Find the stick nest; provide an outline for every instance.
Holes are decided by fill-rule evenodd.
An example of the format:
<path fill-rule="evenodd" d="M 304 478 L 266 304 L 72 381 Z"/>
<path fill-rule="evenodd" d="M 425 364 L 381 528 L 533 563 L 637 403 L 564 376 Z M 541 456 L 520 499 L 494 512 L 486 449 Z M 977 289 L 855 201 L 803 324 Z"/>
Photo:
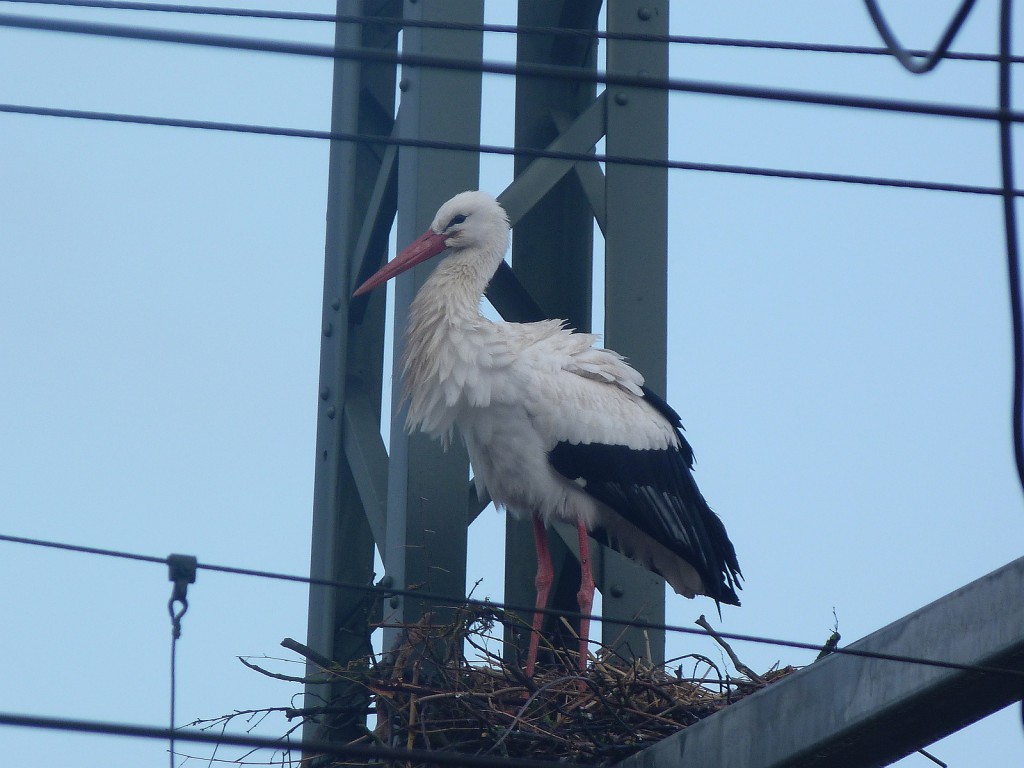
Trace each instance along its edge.
<path fill-rule="evenodd" d="M 376 713 L 377 725 L 360 739 L 361 743 L 512 758 L 559 759 L 587 765 L 612 764 L 720 710 L 794 671 L 794 667 L 775 668 L 760 676 L 742 665 L 724 640 L 714 635 L 744 675 L 734 678 L 708 658 L 695 653 L 675 660 L 674 670 L 639 659 L 627 661 L 603 646 L 591 657 L 586 676 L 580 676 L 577 654 L 548 646 L 530 680 L 518 666 L 502 661 L 501 623 L 517 620 L 497 610 L 461 609 L 454 624 L 434 625 L 431 614 L 418 624 L 406 627 L 392 651 L 381 658 L 371 657 L 343 668 L 334 664 L 324 669 L 326 682 L 346 683 L 347 694 L 323 708 L 316 718 L 323 725 L 353 723 L 353 711 Z M 300 644 L 287 640 L 285 644 L 312 659 Z"/>

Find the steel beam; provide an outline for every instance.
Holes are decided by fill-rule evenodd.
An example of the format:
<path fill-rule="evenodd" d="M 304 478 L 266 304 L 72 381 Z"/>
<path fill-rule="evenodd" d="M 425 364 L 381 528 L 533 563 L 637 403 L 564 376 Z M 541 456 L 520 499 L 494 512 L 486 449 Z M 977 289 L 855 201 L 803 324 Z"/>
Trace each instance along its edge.
<path fill-rule="evenodd" d="M 574 163 L 573 170 L 588 201 L 598 226 L 604 235 L 607 227 L 606 221 L 605 176 L 597 161 Z M 573 126 L 568 115 L 559 110 L 552 113 L 552 117 L 559 130 L 563 132 L 570 130 Z M 604 122 L 606 110 L 605 101 L 606 93 L 602 93 L 593 106 L 600 108 L 602 132 L 606 130 Z"/>
<path fill-rule="evenodd" d="M 577 161 L 548 158 L 535 158 L 525 164 L 512 183 L 497 197 L 508 214 L 510 222 L 514 226 L 577 165 Z M 551 111 L 548 118 L 557 131 L 556 137 L 545 147 L 546 151 L 581 153 L 591 152 L 605 134 L 605 98 L 603 94 L 595 99 L 581 114 L 573 118 L 563 111 Z"/>
<path fill-rule="evenodd" d="M 388 463 L 387 452 L 380 434 L 380 415 L 378 406 L 375 413 L 372 393 L 366 391 L 358 380 L 348 382 L 342 425 L 344 456 L 351 470 L 353 481 L 373 537 L 374 542 L 386 541 L 386 506 Z"/>
<path fill-rule="evenodd" d="M 390 231 L 395 219 L 397 204 L 397 146 L 389 145 L 382 155 L 378 172 L 367 207 L 369 215 L 363 220 L 349 264 L 349 284 L 346 292 L 350 294 L 376 271 L 387 258 Z M 349 322 L 360 323 L 370 299 L 369 295 L 349 299 Z"/>
<path fill-rule="evenodd" d="M 371 194 L 381 170 L 381 159 L 375 149 L 350 142 L 331 142 L 327 218 L 310 573 L 315 578 L 365 584 L 373 580 L 374 539 L 358 487 L 369 467 L 351 465 L 352 451 L 346 452 L 346 428 L 362 421 L 379 423 L 384 317 L 383 295 L 370 300 L 359 324 L 349 322 L 350 273 L 363 219 L 377 215 Z M 392 66 L 335 60 L 332 131 L 387 135 L 392 127 L 395 72 Z M 307 644 L 320 655 L 342 663 L 366 657 L 370 651 L 368 622 L 372 604 L 365 592 L 310 586 Z M 360 735 L 368 696 L 354 685 L 309 685 L 306 690 L 306 707 L 330 706 L 331 712 L 308 722 L 304 730 L 305 738 L 347 741 Z M 394 52 L 395 33 L 384 26 L 337 24 L 335 40 L 338 47 L 363 47 Z M 398 3 L 338 0 L 339 15 L 396 15 Z M 350 381 L 367 394 L 356 405 L 346 400 Z M 309 674 L 319 671 L 310 663 Z"/>
<path fill-rule="evenodd" d="M 388 520 L 384 556 L 387 574 L 396 586 L 445 594 L 457 600 L 465 597 L 467 524 L 469 499 L 465 487 L 470 474 L 464 446 L 456 440 L 446 454 L 438 443 L 422 434 L 405 434 L 406 406 L 393 417 L 388 478 Z M 400 84 L 402 95 L 399 130 L 401 136 L 475 144 L 480 142 L 481 75 L 477 71 L 404 67 Z M 456 193 L 478 187 L 478 157 L 470 153 L 405 147 L 399 149 L 397 241 L 406 245 L 428 227 L 438 206 Z M 482 58 L 482 33 L 466 30 L 409 27 L 403 33 L 403 52 L 411 54 L 436 54 L 440 52 L 466 59 L 471 66 Z M 483 20 L 483 0 L 452 0 L 442 3 L 405 1 L 405 18 L 479 25 Z M 435 265 L 428 264 L 407 272 L 395 281 L 395 362 L 399 361 L 404 343 L 403 335 L 410 302 Z M 384 618 L 391 625 L 415 622 L 430 610 L 441 623 L 452 615 L 452 606 L 436 606 L 414 598 L 391 598 Z M 384 646 L 390 649 L 401 633 L 394 625 L 385 631 Z M 393 403 L 402 402 L 401 376 L 394 376 Z"/>
<path fill-rule="evenodd" d="M 639 173 L 623 172 L 617 165 L 604 177 L 596 164 L 555 161 L 517 161 L 517 179 L 501 197 L 515 219 L 523 220 L 513 245 L 513 268 L 527 294 L 543 308 L 542 316 L 563 317 L 582 332 L 590 328 L 591 230 L 594 215 L 606 237 L 606 271 L 605 324 L 610 346 L 624 351 L 645 374 L 652 388 L 665 391 L 666 317 L 667 171 L 641 168 Z M 595 100 L 577 85 L 524 79 L 517 86 L 517 145 L 586 151 L 607 131 L 609 149 L 661 158 L 667 157 L 667 95 L 641 91 L 630 108 L 633 89 L 617 89 L 613 105 L 605 94 Z M 664 656 L 664 634 L 623 629 L 621 621 L 637 618 L 660 623 L 664 616 L 664 582 L 616 553 L 594 547 L 595 580 L 605 596 L 603 642 L 626 657 L 649 651 L 657 662 Z M 532 598 L 532 544 L 529 531 L 511 522 L 506 529 L 506 599 L 521 604 Z M 519 42 L 519 61 L 595 66 L 596 51 L 580 38 L 544 38 L 522 35 Z M 520 3 L 520 26 L 595 26 L 600 3 Z M 574 537 L 557 526 L 550 537 L 557 571 L 553 605 L 568 611 L 574 609 L 577 573 Z M 608 42 L 608 69 L 667 72 L 667 45 L 618 41 Z M 607 11 L 609 30 L 667 34 L 667 6 L 637 6 L 611 0 Z M 498 307 L 520 308 L 524 301 L 501 301 L 516 288 L 499 275 L 492 292 Z M 649 284 L 644 316 L 636 320 L 636 288 Z M 645 230 L 637 237 L 637 219 Z M 608 222 L 615 207 L 614 225 Z"/>
<path fill-rule="evenodd" d="M 573 327 L 586 332 L 591 327 L 592 219 L 588 204 L 572 176 L 565 175 L 572 165 L 553 160 L 537 166 L 525 158 L 517 157 L 514 170 L 527 200 L 514 190 L 506 196 L 519 218 L 512 251 L 513 271 L 546 316 L 567 319 Z M 575 115 L 584 114 L 594 101 L 595 89 L 592 84 L 521 77 L 517 79 L 515 146 L 545 149 L 560 138 L 551 116 L 552 109 L 566 110 Z M 521 33 L 517 40 L 517 62 L 581 67 L 590 70 L 596 66 L 597 40 L 587 37 Z M 537 567 L 530 524 L 509 519 L 506 525 L 506 549 L 505 600 L 514 604 L 533 604 L 535 596 L 534 578 Z M 525 26 L 595 29 L 601 0 L 566 0 L 539 3 L 534 0 L 519 0 L 518 25 Z M 550 535 L 555 574 L 550 606 L 569 611 L 578 610 L 575 597 L 579 583 L 579 570 L 576 560 L 557 535 Z M 525 633 L 506 627 L 506 651 L 525 647 Z M 548 620 L 547 636 L 565 635 L 561 623 Z M 541 177 L 556 170 L 557 180 L 550 184 Z M 600 120 L 592 111 L 581 126 Z M 518 627 L 529 626 L 531 617 L 523 616 Z"/>
<path fill-rule="evenodd" d="M 572 162 L 539 157 L 532 161 L 497 198 L 505 209 L 513 227 L 579 164 Z M 548 317 L 512 270 L 503 262 L 487 288 L 486 297 L 507 322 L 535 322 Z M 598 97 L 575 121 L 562 113 L 560 119 L 556 120 L 559 135 L 546 148 L 555 151 L 588 152 L 603 137 L 605 111 L 603 97 Z"/>
<path fill-rule="evenodd" d="M 668 178 L 666 168 L 640 167 L 608 163 L 605 176 L 605 339 L 608 347 L 624 355 L 646 378 L 647 385 L 660 394 L 666 390 L 667 320 L 667 208 Z M 668 123 L 668 92 L 615 86 L 607 91 L 607 154 L 667 159 Z M 602 562 L 603 616 L 608 619 L 664 622 L 665 590 L 664 581 L 615 552 L 607 551 Z M 668 44 L 611 38 L 607 43 L 607 71 L 668 78 Z M 606 11 L 608 32 L 656 35 L 668 35 L 668 0 L 645 0 L 640 8 L 636 2 L 609 0 Z M 608 622 L 603 624 L 603 642 L 625 655 L 638 655 L 649 647 L 656 663 L 664 658 L 664 633 L 649 633 Z"/>
<path fill-rule="evenodd" d="M 1024 608 L 1024 561 L 1022 557 L 850 645 L 852 649 L 1012 670 L 1018 675 L 981 673 L 845 655 L 832 655 L 619 763 L 620 768 L 675 768 L 682 765 L 722 768 L 856 768 L 886 765 L 1022 698 L 1024 690 Z"/>

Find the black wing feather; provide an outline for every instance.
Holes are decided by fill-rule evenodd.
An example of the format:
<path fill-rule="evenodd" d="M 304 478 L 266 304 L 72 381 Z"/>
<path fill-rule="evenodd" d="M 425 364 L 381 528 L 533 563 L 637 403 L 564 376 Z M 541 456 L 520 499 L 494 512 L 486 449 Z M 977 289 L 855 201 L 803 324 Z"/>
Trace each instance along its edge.
<path fill-rule="evenodd" d="M 645 400 L 677 430 L 682 452 L 688 468 L 692 470 L 694 463 L 694 452 L 682 433 L 684 429 L 682 424 L 680 415 L 660 396 L 645 385 L 641 387 Z"/>
<path fill-rule="evenodd" d="M 683 450 L 675 448 L 650 450 L 631 449 L 625 446 L 594 443 L 575 444 L 561 441 L 549 454 L 549 460 L 554 469 L 569 480 L 585 479 L 584 491 L 606 505 L 690 564 L 701 577 L 710 597 L 719 602 L 738 605 L 739 601 L 735 590 L 741 575 L 734 548 L 721 521 L 704 500 L 690 471 L 692 455 L 687 444 Z"/>

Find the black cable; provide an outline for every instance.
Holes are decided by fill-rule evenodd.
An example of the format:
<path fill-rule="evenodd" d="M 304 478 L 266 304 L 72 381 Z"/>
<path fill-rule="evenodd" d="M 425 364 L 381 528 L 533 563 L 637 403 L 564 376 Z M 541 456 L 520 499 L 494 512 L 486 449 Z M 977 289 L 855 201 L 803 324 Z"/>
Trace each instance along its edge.
<path fill-rule="evenodd" d="M 0 0 L 6 2 L 39 5 L 222 16 L 278 20 L 289 20 L 434 29 L 452 29 L 490 33 L 538 35 L 677 44 L 789 51 L 881 56 L 891 55 L 890 49 L 885 47 L 831 44 L 823 44 L 685 35 L 670 35 L 617 32 L 571 28 L 470 23 L 324 13 L 300 12 L 137 2 L 116 2 L 112 0 Z M 943 59 L 984 62 L 998 62 L 998 55 L 967 52 L 951 52 L 947 50 L 942 55 Z M 930 51 L 912 49 L 906 51 L 910 56 L 927 57 Z M 1024 63 L 1024 56 L 1011 57 L 1015 63 Z"/>
<path fill-rule="evenodd" d="M 137 554 L 108 549 L 69 544 L 45 540 L 16 536 L 5 534 L 0 534 L 0 541 L 45 548 L 50 548 L 88 554 L 98 555 L 106 557 L 132 560 L 167 565 L 167 558 Z"/>
<path fill-rule="evenodd" d="M 884 47 L 856 45 L 803 43 L 788 41 L 773 41 L 749 39 L 688 36 L 677 36 L 670 42 L 719 47 L 730 47 L 761 50 L 777 50 L 795 52 L 829 53 L 853 55 L 890 56 L 892 51 Z M 972 52 L 958 52 L 946 51 L 942 58 L 948 60 L 995 63 L 999 61 L 998 55 Z M 927 56 L 929 51 L 918 49 L 908 49 L 907 53 L 913 56 Z M 1024 63 L 1024 56 L 1012 56 L 1011 63 Z"/>
<path fill-rule="evenodd" d="M 828 95 L 684 81 L 659 81 L 661 85 L 655 85 L 650 78 L 613 78 L 607 75 L 599 75 L 606 84 L 620 83 L 653 87 L 671 87 L 694 92 L 744 96 L 811 103 L 838 105 L 926 114 L 991 119 L 999 119 L 1003 126 L 1024 120 L 1024 116 L 1012 114 L 1007 103 L 997 112 L 980 109 L 897 102 L 857 97 L 839 97 Z M 201 36 L 101 25 L 84 25 L 62 22 L 51 25 L 42 20 L 0 15 L 0 24 L 19 27 L 129 37 L 209 45 L 213 37 L 217 38 L 217 44 L 250 49 L 265 42 L 216 36 Z M 422 599 L 453 601 L 452 597 L 408 590 L 386 589 L 252 570 L 200 564 L 200 568 L 238 574 L 318 584 L 350 589 L 377 590 L 389 595 L 406 594 Z M 117 116 L 104 113 L 91 113 L 56 110 L 1 105 L 4 111 L 26 114 L 42 114 L 186 127 L 197 127 L 195 122 L 161 118 L 140 118 L 136 116 Z M 1024 674 L 1013 670 L 1004 670 L 847 649 L 835 649 L 840 653 L 943 667 L 993 673 Z M 208 123 L 203 128 L 283 135 L 354 140 L 352 136 L 345 137 L 328 132 Z M 424 57 L 394 56 L 386 57 L 398 63 L 476 69 L 474 65 L 458 60 Z M 819 650 L 821 645 L 736 634 L 718 633 L 729 639 L 766 643 L 810 650 Z M 409 146 L 468 149 L 473 151 L 488 150 L 477 146 L 456 147 L 446 142 L 431 142 L 419 140 L 396 140 L 384 137 L 359 137 L 383 143 L 401 142 Z M 157 562 L 167 562 L 163 559 L 84 547 L 46 543 L 64 549 Z M 634 627 L 707 635 L 704 631 L 664 624 L 635 622 Z M 580 79 L 578 71 L 559 67 L 543 67 L 545 75 Z M 510 67 L 491 64 L 499 69 L 482 69 L 502 74 L 524 74 L 524 67 Z M 458 599 L 460 603 L 485 607 L 498 607 L 496 603 Z M 366 51 L 341 51 L 330 48 L 330 56 L 352 54 L 366 55 Z M 1004 177 L 1004 190 L 1000 193 L 1012 200 L 1015 192 Z M 31 544 L 41 542 L 15 537 L 0 537 L 5 540 Z M 546 613 L 562 616 L 576 615 L 570 612 L 547 609 Z M 665 165 L 663 161 L 645 161 L 634 157 L 633 163 Z M 533 611 L 533 606 L 504 606 L 512 610 Z M 596 160 L 597 156 L 585 155 L 576 159 Z M 561 155 L 564 160 L 567 153 L 548 153 L 547 157 Z M 1004 57 L 1000 65 L 1007 68 L 1009 61 Z M 542 73 L 530 71 L 525 74 L 537 75 Z M 368 60 L 380 60 L 374 54 Z M 278 52 L 298 52 L 292 49 Z M 517 151 L 499 148 L 510 153 Z"/>
<path fill-rule="evenodd" d="M 891 54 L 904 68 L 914 74 L 924 74 L 934 69 L 941 61 L 972 10 L 976 0 L 964 0 L 951 20 L 935 49 L 927 53 L 921 59 L 918 53 L 912 53 L 903 47 L 892 30 L 875 0 L 864 0 L 871 19 Z"/>
<path fill-rule="evenodd" d="M 114 0 L 0 0 L 2 2 L 49 6 L 117 10 L 157 12 L 194 15 L 204 15 L 238 17 L 273 20 L 287 20 L 336 23 L 353 21 L 359 19 L 360 23 L 377 23 L 376 17 L 340 17 L 336 14 L 252 9 L 242 8 L 199 6 L 165 3 L 129 2 L 118 2 Z"/>
<path fill-rule="evenodd" d="M 590 71 L 578 68 L 553 65 L 476 61 L 434 55 L 401 53 L 363 48 L 345 48 L 312 44 L 93 23 L 38 18 L 0 14 L 0 26 L 35 30 L 216 47 L 233 49 L 342 59 L 355 61 L 515 76 L 536 77 L 632 88 L 645 88 L 697 94 L 727 96 L 806 104 L 973 119 L 996 120 L 1001 116 L 994 109 L 804 91 L 672 78 Z M 1024 114 L 1013 113 L 1009 118 L 1015 122 L 1024 122 Z"/>
<path fill-rule="evenodd" d="M 178 635 L 172 633 L 170 656 L 170 675 L 169 684 L 170 688 L 169 709 L 168 747 L 169 757 L 169 768 L 175 768 L 175 742 L 176 732 L 175 728 L 176 710 L 176 688 L 177 684 L 176 665 Z"/>
<path fill-rule="evenodd" d="M 710 163 L 665 160 L 617 155 L 464 143 L 364 134 L 285 128 L 278 127 L 134 115 L 6 104 L 0 104 L 0 113 L 88 120 L 289 137 L 344 141 L 367 144 L 390 145 L 523 157 L 665 168 L 669 169 L 863 185 L 996 196 L 1004 194 L 1002 188 L 951 183 L 887 178 Z M 1014 196 L 1024 196 L 1024 190 L 1013 190 Z"/>
<path fill-rule="evenodd" d="M 177 729 L 172 732 L 166 728 L 119 723 L 35 716 L 0 712 L 0 725 L 34 728 L 66 732 L 75 732 L 165 740 L 173 739 L 177 741 L 257 748 L 283 749 L 281 739 L 244 734 L 220 734 L 191 730 Z M 505 758 L 418 749 L 402 749 L 393 747 L 346 744 L 317 740 L 304 740 L 287 744 L 289 748 L 309 756 L 317 754 L 365 763 L 372 761 L 387 761 L 430 764 L 444 766 L 461 766 L 465 768 L 548 768 L 566 763 L 522 758 Z"/>
<path fill-rule="evenodd" d="M 1024 378 L 1024 316 L 1021 295 L 1018 237 L 1014 196 L 1011 192 L 1014 181 L 1012 123 L 1004 117 L 999 123 L 1000 135 L 1001 173 L 1008 276 L 1012 323 L 1013 351 L 1013 382 L 1012 429 L 1015 461 L 1019 483 L 1024 490 Z M 1011 68 L 1007 58 L 1012 48 L 1011 30 L 1012 0 L 1001 0 L 999 47 L 1001 60 L 999 66 L 999 105 L 1001 114 L 1006 115 L 1012 107 Z"/>
<path fill-rule="evenodd" d="M 195 565 L 200 570 L 358 591 L 383 597 L 402 596 L 449 605 L 463 606 L 488 610 L 504 610 L 528 614 L 537 612 L 556 617 L 575 618 L 588 618 L 593 621 L 659 631 L 667 631 L 698 636 L 712 636 L 707 630 L 655 622 L 606 618 L 598 615 L 582 615 L 576 612 L 550 608 L 542 608 L 439 594 L 421 590 L 342 582 L 336 580 L 279 573 L 256 569 L 210 564 L 200 562 Z M 986 674 L 1005 675 L 1024 679 L 1024 670 L 975 665 L 843 647 L 830 649 L 832 653 Z M 167 558 L 146 557 L 133 554 L 0 534 L 1 541 L 116 557 L 167 563 Z M 821 644 L 777 639 L 754 635 L 716 631 L 717 635 L 725 639 L 821 652 Z"/>
<path fill-rule="evenodd" d="M 1012 123 L 1007 117 L 1012 109 L 1011 69 L 1012 43 L 1012 0 L 1001 0 L 999 25 L 998 86 L 1001 187 L 1000 192 L 1003 204 L 1007 267 L 1011 313 L 1013 370 L 1012 417 L 1012 436 L 1016 470 L 1020 487 L 1024 492 L 1024 313 L 1021 296 L 1018 234 L 1016 220 Z M 934 69 L 971 11 L 975 0 L 965 0 L 952 20 L 936 49 L 922 61 L 917 61 L 902 47 L 889 26 L 875 0 L 865 0 L 865 4 L 878 31 L 896 59 L 912 74 L 924 74 Z"/>

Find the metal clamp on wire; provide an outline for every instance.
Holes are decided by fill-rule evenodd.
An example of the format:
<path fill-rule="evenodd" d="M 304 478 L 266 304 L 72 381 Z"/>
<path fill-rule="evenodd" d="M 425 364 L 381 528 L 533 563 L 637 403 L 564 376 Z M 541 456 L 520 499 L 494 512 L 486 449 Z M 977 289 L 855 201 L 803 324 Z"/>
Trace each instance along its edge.
<path fill-rule="evenodd" d="M 173 635 L 175 639 L 179 638 L 181 633 L 181 619 L 188 609 L 187 590 L 189 584 L 195 583 L 198 562 L 195 556 L 173 554 L 167 557 L 169 572 L 169 580 L 174 583 L 173 591 L 168 606 L 172 621 Z M 181 605 L 176 610 L 176 604 Z"/>

